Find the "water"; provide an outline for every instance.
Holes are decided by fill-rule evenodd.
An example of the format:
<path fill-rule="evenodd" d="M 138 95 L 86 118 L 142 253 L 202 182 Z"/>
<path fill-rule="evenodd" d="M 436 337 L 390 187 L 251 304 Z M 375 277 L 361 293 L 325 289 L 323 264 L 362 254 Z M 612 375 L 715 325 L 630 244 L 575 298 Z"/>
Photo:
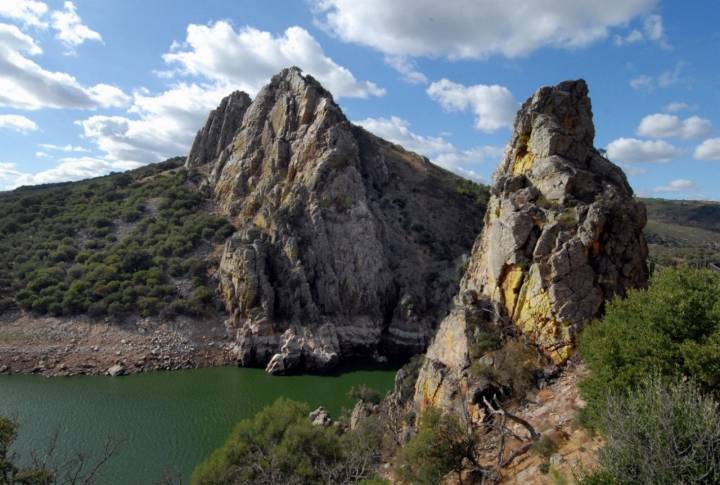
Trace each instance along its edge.
<path fill-rule="evenodd" d="M 322 404 L 334 417 L 353 404 L 346 396 L 352 386 L 365 384 L 384 393 L 392 387 L 394 371 L 386 369 L 368 370 L 350 370 L 329 376 L 306 375 L 285 377 L 273 377 L 258 369 L 218 368 L 142 374 L 120 378 L 85 376 L 47 379 L 37 376 L 0 376 L 0 415 L 16 418 L 20 423 L 20 436 L 13 450 L 25 457 L 30 450 L 43 449 L 53 432 L 59 431 L 59 449 L 62 454 L 77 452 L 91 452 L 101 449 L 107 437 L 124 440 L 119 452 L 103 470 L 100 484 L 134 485 L 156 483 L 169 469 L 179 472 L 186 484 L 194 466 L 213 450 L 223 444 L 234 423 L 255 413 L 279 397 L 283 397 L 308 402 L 313 408 Z"/>

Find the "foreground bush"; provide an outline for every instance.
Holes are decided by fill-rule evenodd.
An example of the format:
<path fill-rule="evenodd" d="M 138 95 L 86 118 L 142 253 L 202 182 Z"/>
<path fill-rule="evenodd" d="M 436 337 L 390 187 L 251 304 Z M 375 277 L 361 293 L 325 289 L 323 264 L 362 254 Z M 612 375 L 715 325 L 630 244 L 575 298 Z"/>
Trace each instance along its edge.
<path fill-rule="evenodd" d="M 720 385 L 720 286 L 720 275 L 706 270 L 683 268 L 665 270 L 656 274 L 649 289 L 630 291 L 626 299 L 616 299 L 608 304 L 605 317 L 585 330 L 580 341 L 580 353 L 591 371 L 590 377 L 580 385 L 588 404 L 586 416 L 592 423 L 599 418 L 608 393 L 617 393 L 632 389 L 648 376 L 657 374 L 670 380 L 689 378 L 695 382 L 703 392 L 716 392 Z"/>
<path fill-rule="evenodd" d="M 198 485 L 255 484 L 303 484 L 356 483 L 373 474 L 380 458 L 381 427 L 372 419 L 365 420 L 356 431 L 341 433 L 335 426 L 327 427 L 313 426 L 308 419 L 310 408 L 305 404 L 281 398 L 252 418 L 239 422 L 224 446 L 216 451 L 204 462 L 195 469 L 191 482 Z"/>
<path fill-rule="evenodd" d="M 654 377 L 643 381 L 637 389 L 614 395 L 609 399 L 603 412 L 600 426 L 607 439 L 607 445 L 600 451 L 599 460 L 602 469 L 583 479 L 583 485 L 602 484 L 720 484 L 720 413 L 717 402 L 708 397 L 704 397 L 696 387 L 688 383 L 663 384 L 660 378 Z"/>
<path fill-rule="evenodd" d="M 434 485 L 440 483 L 443 477 L 453 471 L 459 473 L 463 470 L 465 459 L 472 461 L 477 443 L 473 432 L 461 424 L 460 420 L 454 415 L 444 414 L 434 409 L 429 409 L 421 417 L 417 432 L 407 444 L 399 453 L 399 465 L 398 473 L 401 479 L 408 483 L 415 485 Z"/>

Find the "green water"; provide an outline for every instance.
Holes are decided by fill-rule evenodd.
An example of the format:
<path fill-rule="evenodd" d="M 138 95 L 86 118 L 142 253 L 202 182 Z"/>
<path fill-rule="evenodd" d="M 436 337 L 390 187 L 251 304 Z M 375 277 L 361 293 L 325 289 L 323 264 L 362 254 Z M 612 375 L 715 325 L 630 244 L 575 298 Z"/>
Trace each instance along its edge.
<path fill-rule="evenodd" d="M 330 376 L 307 375 L 286 377 L 272 377 L 261 370 L 226 367 L 172 372 L 151 373 L 119 378 L 88 376 L 48 379 L 36 376 L 0 376 L 0 415 L 17 418 L 21 424 L 20 435 L 14 450 L 26 457 L 29 450 L 42 448 L 55 429 L 60 431 L 59 449 L 63 454 L 78 451 L 91 452 L 102 447 L 107 436 L 124 441 L 120 451 L 104 469 L 100 483 L 130 485 L 155 483 L 168 470 L 177 470 L 186 484 L 193 467 L 210 452 L 223 443 L 234 423 L 255 413 L 281 396 L 310 403 L 313 407 L 323 405 L 334 417 L 344 408 L 353 405 L 345 395 L 353 385 L 364 384 L 384 392 L 391 388 L 394 375 L 393 370 L 351 370 Z"/>

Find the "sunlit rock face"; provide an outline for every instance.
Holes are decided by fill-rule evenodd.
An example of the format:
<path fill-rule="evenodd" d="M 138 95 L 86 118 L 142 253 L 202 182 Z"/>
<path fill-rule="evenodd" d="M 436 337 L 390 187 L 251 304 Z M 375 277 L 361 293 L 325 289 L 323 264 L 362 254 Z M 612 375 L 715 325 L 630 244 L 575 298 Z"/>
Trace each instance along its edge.
<path fill-rule="evenodd" d="M 241 365 L 263 365 L 273 374 L 330 368 L 346 357 L 416 353 L 424 350 L 457 290 L 463 254 L 466 258 L 482 225 L 483 208 L 457 190 L 461 179 L 415 154 L 383 140 L 350 123 L 330 95 L 317 81 L 294 68 L 281 71 L 264 87 L 234 123 L 237 127 L 230 143 L 208 161 L 202 157 L 188 158 L 188 168 L 198 167 L 205 175 L 220 210 L 232 217 L 239 231 L 226 242 L 218 274 L 221 296 L 231 316 L 227 325 L 235 340 L 235 352 Z M 214 140 L 197 139 L 194 145 L 220 148 Z M 197 138 L 219 131 L 204 128 Z"/>
<path fill-rule="evenodd" d="M 473 335 L 489 326 L 502 326 L 504 331 L 523 335 L 554 363 L 563 363 L 573 352 L 578 331 L 601 312 L 606 301 L 616 295 L 624 295 L 627 289 L 645 286 L 649 277 L 646 265 L 647 247 L 642 235 L 646 220 L 645 207 L 636 200 L 622 170 L 602 156 L 593 146 L 594 129 L 586 82 L 579 80 L 539 89 L 520 109 L 503 159 L 494 174 L 492 194 L 485 218 L 484 228 L 474 246 L 468 267 L 450 313 L 442 323 L 428 353 L 416 386 L 415 402 L 421 408 L 434 406 L 466 412 L 468 403 L 476 399 L 480 384 L 468 374 Z"/>

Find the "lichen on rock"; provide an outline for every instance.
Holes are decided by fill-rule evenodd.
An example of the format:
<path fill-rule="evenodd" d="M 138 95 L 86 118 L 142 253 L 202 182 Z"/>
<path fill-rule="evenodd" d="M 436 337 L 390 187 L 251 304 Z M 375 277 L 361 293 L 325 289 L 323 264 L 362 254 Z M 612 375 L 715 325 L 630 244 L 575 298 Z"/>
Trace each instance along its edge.
<path fill-rule="evenodd" d="M 217 275 L 222 298 L 229 313 L 228 328 L 235 341 L 235 354 L 242 365 L 262 365 L 275 374 L 310 369 L 328 369 L 345 357 L 418 353 L 424 350 L 457 288 L 462 257 L 467 255 L 482 224 L 483 208 L 459 190 L 462 179 L 430 163 L 427 159 L 385 141 L 350 123 L 328 92 L 316 80 L 293 67 L 275 75 L 243 112 L 231 141 L 201 170 L 220 210 L 232 218 L 239 231 L 227 241 Z M 203 129 L 193 146 L 216 146 L 215 141 L 199 139 L 218 130 Z M 201 157 L 189 158 L 187 166 L 192 169 Z"/>
<path fill-rule="evenodd" d="M 510 142 L 495 173 L 483 231 L 474 246 L 470 261 L 451 311 L 442 323 L 430 348 L 416 385 L 415 402 L 422 409 L 431 406 L 468 411 L 468 405 L 477 400 L 481 385 L 469 373 L 468 341 L 477 325 L 495 325 L 508 334 L 521 335 L 556 364 L 564 363 L 573 352 L 577 333 L 592 319 L 601 313 L 604 302 L 616 295 L 624 295 L 627 289 L 646 286 L 648 277 L 646 264 L 647 248 L 642 233 L 646 220 L 644 205 L 636 200 L 623 172 L 593 147 L 594 129 L 586 82 L 578 80 L 540 89 L 524 103 L 517 116 Z"/>

